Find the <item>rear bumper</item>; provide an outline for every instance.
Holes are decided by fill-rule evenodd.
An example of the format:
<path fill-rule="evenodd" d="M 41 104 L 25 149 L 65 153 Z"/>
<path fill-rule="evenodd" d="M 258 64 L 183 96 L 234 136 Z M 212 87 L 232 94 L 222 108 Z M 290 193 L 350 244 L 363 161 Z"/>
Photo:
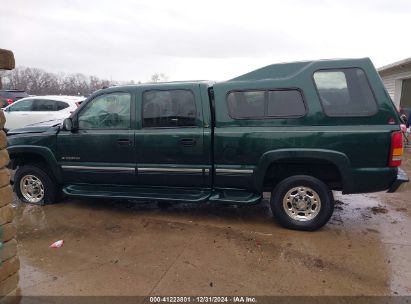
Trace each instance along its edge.
<path fill-rule="evenodd" d="M 409 179 L 405 171 L 399 168 L 398 167 L 398 171 L 396 179 L 394 181 L 390 187 L 387 192 L 390 193 L 392 193 L 398 191 L 401 187 L 405 185 L 405 183 L 409 182 Z"/>

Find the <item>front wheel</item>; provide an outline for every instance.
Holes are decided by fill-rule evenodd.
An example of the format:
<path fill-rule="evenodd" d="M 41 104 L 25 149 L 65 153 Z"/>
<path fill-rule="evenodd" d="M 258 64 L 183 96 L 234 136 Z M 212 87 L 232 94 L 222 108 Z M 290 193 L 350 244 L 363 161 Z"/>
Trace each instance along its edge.
<path fill-rule="evenodd" d="M 59 188 L 53 180 L 52 175 L 40 166 L 32 165 L 24 165 L 19 167 L 16 171 L 14 179 L 14 191 L 20 200 L 27 203 L 42 205 L 46 203 L 53 203 L 58 201 L 60 192 Z"/>
<path fill-rule="evenodd" d="M 295 175 L 287 178 L 280 182 L 274 189 L 272 193 L 270 202 L 272 211 L 279 223 L 283 226 L 290 229 L 310 231 L 317 230 L 326 224 L 333 213 L 334 207 L 334 199 L 331 191 L 325 183 L 315 177 L 303 175 Z"/>

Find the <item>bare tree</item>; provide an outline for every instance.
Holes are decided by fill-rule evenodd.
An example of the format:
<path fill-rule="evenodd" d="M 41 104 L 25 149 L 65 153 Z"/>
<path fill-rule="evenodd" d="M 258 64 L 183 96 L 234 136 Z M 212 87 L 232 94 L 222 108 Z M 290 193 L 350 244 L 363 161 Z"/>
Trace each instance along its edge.
<path fill-rule="evenodd" d="M 151 78 L 151 82 L 156 82 L 154 83 L 160 82 L 164 82 L 168 80 L 168 76 L 162 73 L 161 73 L 155 72 L 157 73 L 152 74 Z"/>
<path fill-rule="evenodd" d="M 17 89 L 24 90 L 30 94 L 37 95 L 81 95 L 86 96 L 104 87 L 110 87 L 113 83 L 121 85 L 135 84 L 135 80 L 125 81 L 117 81 L 113 82 L 93 76 L 89 76 L 79 73 L 72 74 L 56 73 L 51 73 L 38 68 L 22 67 L 17 67 L 17 68 L 2 75 L 3 81 L 3 87 L 6 89 Z M 167 81 L 169 77 L 165 74 L 156 72 L 151 77 L 151 82 L 162 82 Z M 142 84 L 139 80 L 137 83 Z"/>
<path fill-rule="evenodd" d="M 88 76 L 78 73 L 74 74 L 52 73 L 36 68 L 23 67 L 19 67 L 14 70 L 3 75 L 3 83 L 5 89 L 19 89 L 27 91 L 29 94 L 38 95 L 81 95 L 86 96 L 101 88 L 110 86 L 111 82 L 107 80 L 99 78 L 95 76 Z M 133 84 L 135 81 L 129 81 L 121 83 L 125 84 Z"/>

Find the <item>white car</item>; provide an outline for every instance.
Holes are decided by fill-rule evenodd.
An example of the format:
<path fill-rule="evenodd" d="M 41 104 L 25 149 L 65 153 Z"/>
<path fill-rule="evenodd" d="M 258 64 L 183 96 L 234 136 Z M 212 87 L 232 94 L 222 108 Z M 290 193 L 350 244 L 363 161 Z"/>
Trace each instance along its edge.
<path fill-rule="evenodd" d="M 9 130 L 44 121 L 68 118 L 72 112 L 76 110 L 76 109 L 85 98 L 81 96 L 35 96 L 21 99 L 8 106 L 3 110 L 6 117 L 5 129 Z"/>

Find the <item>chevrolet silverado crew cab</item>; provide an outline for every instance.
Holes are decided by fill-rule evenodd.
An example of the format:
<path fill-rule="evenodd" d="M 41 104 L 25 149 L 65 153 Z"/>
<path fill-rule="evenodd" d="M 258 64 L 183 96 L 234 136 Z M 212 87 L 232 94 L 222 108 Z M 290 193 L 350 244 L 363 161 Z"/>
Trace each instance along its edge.
<path fill-rule="evenodd" d="M 315 230 L 327 223 L 334 209 L 333 190 L 340 190 L 344 194 L 386 191 L 392 192 L 409 179 L 399 167 L 403 150 L 399 116 L 376 71 L 369 59 L 300 62 L 270 65 L 225 82 L 217 83 L 202 81 L 147 84 L 112 87 L 95 92 L 62 124 L 50 127 L 34 126 L 10 132 L 8 136 L 11 169 L 15 169 L 14 190 L 23 202 L 39 204 L 57 201 L 61 192 L 72 197 L 105 197 L 144 200 L 254 204 L 261 201 L 263 192 L 271 191 L 271 210 L 280 224 L 291 229 Z"/>

